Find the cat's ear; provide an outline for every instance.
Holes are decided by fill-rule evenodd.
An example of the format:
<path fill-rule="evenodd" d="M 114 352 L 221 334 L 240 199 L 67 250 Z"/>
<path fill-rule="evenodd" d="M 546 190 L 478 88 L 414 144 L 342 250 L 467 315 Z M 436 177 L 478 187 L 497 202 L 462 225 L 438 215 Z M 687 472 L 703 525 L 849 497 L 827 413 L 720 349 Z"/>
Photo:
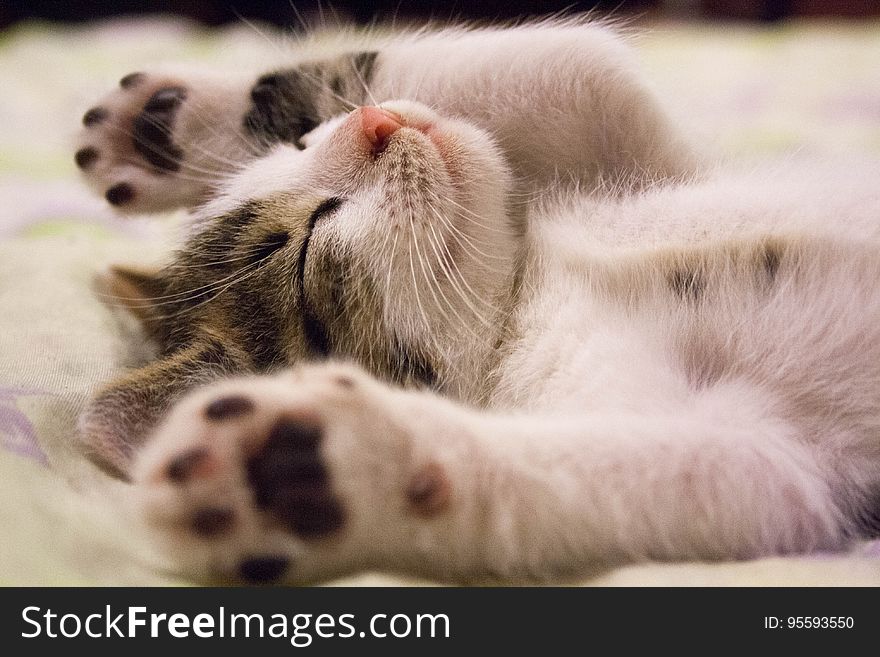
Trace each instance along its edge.
<path fill-rule="evenodd" d="M 163 336 L 162 323 L 162 302 L 167 292 L 167 286 L 160 269 L 128 265 L 111 265 L 107 271 L 96 277 L 95 285 L 99 293 L 107 303 L 125 307 L 139 320 L 148 334 L 153 338 L 161 341 Z"/>
<path fill-rule="evenodd" d="M 79 429 L 80 437 L 90 458 L 110 473 L 126 479 L 134 456 L 175 400 L 191 389 L 231 374 L 242 373 L 247 369 L 243 355 L 213 340 L 199 340 L 174 352 L 162 359 L 131 371 L 107 384 L 95 394 L 80 418 Z"/>

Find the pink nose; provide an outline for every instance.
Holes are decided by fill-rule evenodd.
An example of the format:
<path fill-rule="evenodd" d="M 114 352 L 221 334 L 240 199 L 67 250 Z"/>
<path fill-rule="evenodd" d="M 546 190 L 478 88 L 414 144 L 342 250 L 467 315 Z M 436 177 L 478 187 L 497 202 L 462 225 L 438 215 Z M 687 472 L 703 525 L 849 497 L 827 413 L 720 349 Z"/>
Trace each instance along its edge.
<path fill-rule="evenodd" d="M 399 117 L 388 111 L 374 106 L 365 106 L 360 108 L 362 131 L 372 146 L 375 154 L 381 153 L 386 147 L 391 136 L 398 130 L 403 127 Z"/>

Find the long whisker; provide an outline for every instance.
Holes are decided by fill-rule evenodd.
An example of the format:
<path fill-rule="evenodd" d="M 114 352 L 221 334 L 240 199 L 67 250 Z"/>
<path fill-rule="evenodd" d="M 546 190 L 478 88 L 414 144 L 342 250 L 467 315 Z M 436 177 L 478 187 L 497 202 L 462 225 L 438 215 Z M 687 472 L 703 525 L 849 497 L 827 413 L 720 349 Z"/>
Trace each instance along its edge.
<path fill-rule="evenodd" d="M 425 329 L 426 329 L 430 332 L 431 327 L 425 310 L 421 302 L 420 296 L 418 292 L 418 284 L 416 279 L 414 262 L 413 259 L 413 242 L 408 242 L 409 250 L 409 263 L 412 279 L 414 293 L 416 297 L 417 305 L 422 317 Z M 410 215 L 410 226 L 413 233 L 415 229 L 412 218 Z"/>
<path fill-rule="evenodd" d="M 448 256 L 448 248 L 444 257 L 438 249 L 438 243 L 442 244 L 433 227 L 429 221 L 428 225 L 434 236 L 433 240 L 429 234 L 428 241 L 437 258 L 439 264 L 444 271 L 452 287 L 472 312 L 481 324 L 488 326 L 489 322 L 485 319 L 479 311 L 471 305 L 465 294 L 457 286 L 454 278 L 451 274 L 445 263 Z M 431 271 L 432 277 L 434 284 L 446 303 L 447 307 L 451 310 L 459 322 L 458 326 L 464 329 L 474 337 L 479 339 L 480 337 L 470 326 L 468 322 L 460 315 L 455 307 L 446 296 L 443 292 L 442 287 L 437 280 L 432 268 Z"/>
<path fill-rule="evenodd" d="M 184 163 L 183 166 L 184 172 L 179 171 L 174 173 L 175 178 L 182 180 L 187 180 L 212 185 L 216 183 L 220 179 L 225 178 L 231 174 L 228 168 L 220 169 L 208 169 Z M 135 159 L 131 157 L 122 158 L 122 163 L 141 169 L 145 168 L 143 159 Z M 133 139 L 134 135 L 132 133 L 118 127 L 117 131 Z M 192 175 L 185 172 L 187 169 L 196 173 L 200 173 L 205 175 Z M 241 163 L 235 163 L 236 168 L 242 166 Z"/>
<path fill-rule="evenodd" d="M 301 27 L 305 31 L 309 31 L 310 27 L 300 12 L 296 7 L 293 0 L 288 0 L 288 3 L 293 12 L 294 12 L 295 16 L 299 22 Z"/>
<path fill-rule="evenodd" d="M 254 23 L 239 13 L 233 7 L 233 11 L 238 19 L 262 38 L 275 50 L 282 56 L 286 54 L 276 41 L 268 36 L 264 31 L 259 29 Z"/>
<path fill-rule="evenodd" d="M 443 298 L 446 307 L 453 312 L 458 320 L 457 325 L 450 322 L 449 316 L 443 306 L 437 302 L 436 296 L 432 293 L 446 323 L 451 327 L 455 326 L 465 328 L 473 337 L 478 337 L 470 328 L 468 323 L 461 318 L 454 306 L 445 295 L 441 286 L 434 273 L 433 268 L 430 268 L 432 281 L 428 281 L 429 289 L 432 283 Z M 460 366 L 456 358 L 446 358 L 447 364 L 453 371 L 454 379 L 458 380 L 461 373 Z M 428 235 L 428 241 L 432 249 L 440 262 L 440 266 L 443 267 L 442 261 L 443 259 L 439 254 L 433 239 Z"/>
<path fill-rule="evenodd" d="M 496 313 L 500 311 L 493 303 L 485 299 L 478 293 L 474 290 L 461 270 L 456 260 L 452 256 L 447 244 L 443 243 L 444 249 L 447 256 L 443 264 L 447 269 L 447 274 L 453 287 L 462 299 L 475 314 L 479 314 L 479 310 L 471 304 L 471 299 L 483 306 L 492 313 Z"/>
<path fill-rule="evenodd" d="M 197 104 L 193 102 L 191 112 L 199 121 L 200 125 L 210 132 L 214 137 L 225 140 L 231 135 L 235 138 L 238 143 L 244 148 L 250 158 L 255 158 L 264 154 L 266 149 L 259 147 L 250 140 L 245 137 L 239 130 L 233 130 L 221 132 L 218 131 L 215 124 L 210 118 L 212 113 L 210 109 Z M 204 154 L 211 156 L 216 156 L 215 153 L 204 151 Z"/>
<path fill-rule="evenodd" d="M 447 196 L 441 198 L 433 191 L 432 196 L 436 201 L 444 203 L 449 203 L 457 208 L 464 214 L 463 219 L 487 232 L 505 235 L 509 234 L 509 231 L 499 227 L 487 225 L 478 220 L 484 218 L 477 214 L 472 210 L 463 205 L 452 198 Z"/>
<path fill-rule="evenodd" d="M 182 308 L 180 311 L 159 317 L 156 319 L 169 319 L 192 311 L 214 300 L 233 285 L 237 284 L 245 280 L 254 274 L 258 269 L 260 264 L 271 256 L 266 257 L 255 263 L 238 271 L 245 272 L 240 276 L 224 285 L 216 294 L 192 306 Z"/>
<path fill-rule="evenodd" d="M 244 260 L 251 259 L 253 258 L 253 253 L 259 252 L 264 247 L 255 247 L 252 252 L 237 257 L 203 263 L 189 263 L 185 265 L 178 265 L 179 268 L 184 269 L 191 269 L 210 268 L 222 264 Z"/>
<path fill-rule="evenodd" d="M 193 142 L 187 144 L 187 148 L 195 149 L 196 152 L 209 158 L 222 166 L 222 168 L 212 169 L 208 169 L 189 163 L 184 163 L 184 166 L 194 171 L 207 174 L 214 177 L 225 174 L 231 169 L 236 169 L 241 167 L 243 163 L 237 160 L 233 160 L 218 153 L 209 150 L 200 144 Z M 162 130 L 166 130 L 166 126 L 161 122 L 148 115 L 144 117 L 152 125 Z M 117 128 L 118 131 L 123 133 L 134 141 L 138 138 L 130 131 L 121 128 Z"/>
<path fill-rule="evenodd" d="M 360 70 L 355 66 L 354 69 L 358 80 L 363 89 L 370 101 L 373 106 L 378 106 L 379 104 L 365 80 Z"/>
<path fill-rule="evenodd" d="M 447 218 L 442 217 L 438 212 L 436 216 L 443 221 L 446 227 L 450 230 L 453 237 L 466 251 L 472 255 L 474 251 L 485 259 L 503 262 L 508 262 L 505 257 L 494 254 L 485 253 L 484 251 L 477 247 L 472 238 L 464 233 L 461 229 L 456 226 L 454 222 Z M 469 246 L 472 251 L 467 248 Z"/>
<path fill-rule="evenodd" d="M 261 263 L 263 259 L 254 263 L 249 264 L 239 269 L 226 277 L 198 287 L 189 289 L 179 293 L 155 296 L 156 297 L 127 297 L 111 295 L 101 293 L 97 296 L 107 299 L 123 301 L 142 301 L 144 306 L 151 306 L 165 305 L 184 302 L 193 298 L 198 297 L 220 284 L 239 275 L 244 271 Z"/>
<path fill-rule="evenodd" d="M 385 299 L 390 298 L 391 290 L 391 278 L 393 270 L 393 263 L 395 262 L 396 250 L 399 235 L 399 231 L 394 231 L 394 239 L 390 251 L 388 261 L 389 265 L 385 285 Z"/>
<path fill-rule="evenodd" d="M 425 258 L 422 254 L 415 229 L 413 228 L 412 238 L 420 259 L 420 264 L 425 281 L 428 285 L 428 289 L 434 299 L 436 305 L 442 314 L 444 319 L 448 325 L 461 327 L 473 337 L 479 340 L 480 336 L 473 330 L 446 296 L 441 286 L 437 280 L 432 267 L 426 267 L 424 262 Z M 447 308 L 452 311 L 458 321 L 457 323 L 451 322 L 448 314 L 444 309 L 444 304 L 441 304 L 435 293 L 435 289 L 440 294 L 444 301 Z M 427 235 L 428 240 L 442 264 L 442 258 L 439 254 L 429 235 Z M 480 313 L 475 310 L 475 314 L 480 318 Z M 430 270 L 431 278 L 427 277 Z M 431 335 L 435 335 L 432 331 Z"/>
<path fill-rule="evenodd" d="M 446 270 L 447 275 L 453 287 L 472 312 L 479 317 L 482 323 L 489 325 L 488 321 L 481 317 L 481 313 L 469 302 L 471 297 L 482 304 L 488 309 L 497 313 L 499 309 L 476 293 L 470 285 L 458 266 L 454 258 L 452 258 L 448 247 L 434 231 L 433 225 L 429 222 L 428 225 L 440 244 L 444 246 L 445 257 L 442 257 L 438 254 L 441 264 Z M 459 287 L 457 281 L 464 285 L 470 293 L 470 297 Z M 453 272 L 447 268 L 448 263 L 452 265 L 457 273 L 457 277 L 453 275 Z M 443 222 L 443 218 L 439 214 L 435 208 L 431 208 L 434 214 Z"/>

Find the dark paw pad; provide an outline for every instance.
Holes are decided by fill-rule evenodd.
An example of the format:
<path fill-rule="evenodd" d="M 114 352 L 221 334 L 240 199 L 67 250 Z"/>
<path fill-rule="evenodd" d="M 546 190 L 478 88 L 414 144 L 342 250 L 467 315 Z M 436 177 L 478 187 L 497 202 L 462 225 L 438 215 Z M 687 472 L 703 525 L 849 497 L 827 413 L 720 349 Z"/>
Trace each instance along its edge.
<path fill-rule="evenodd" d="M 332 492 L 327 471 L 318 449 L 322 431 L 314 424 L 286 419 L 278 422 L 273 428 L 260 454 L 248 461 L 248 478 L 254 490 L 257 504 L 284 522 L 292 531 L 305 538 L 322 536 L 341 528 L 344 523 L 344 511 Z"/>
<path fill-rule="evenodd" d="M 126 75 L 120 79 L 119 84 L 122 89 L 130 89 L 141 83 L 146 77 L 144 73 L 140 72 L 134 72 Z"/>
<path fill-rule="evenodd" d="M 227 532 L 232 526 L 235 520 L 235 514 L 231 509 L 223 508 L 204 508 L 196 512 L 192 519 L 192 527 L 195 532 L 201 536 L 206 537 L 212 537 L 220 535 Z"/>
<path fill-rule="evenodd" d="M 160 173 L 179 171 L 182 152 L 172 141 L 172 131 L 174 118 L 179 107 L 186 97 L 186 89 L 179 87 L 170 87 L 159 90 L 152 95 L 134 121 L 133 128 L 134 148 Z"/>
<path fill-rule="evenodd" d="M 299 138 L 317 126 L 320 121 L 314 101 L 316 90 L 313 78 L 294 69 L 261 76 L 250 92 L 252 107 L 244 118 L 243 125 L 246 130 L 268 144 L 278 141 L 290 143 L 300 148 Z"/>
<path fill-rule="evenodd" d="M 259 106 L 264 106 L 269 103 L 274 102 L 280 93 L 280 88 L 284 82 L 284 78 L 278 74 L 268 74 L 259 78 L 257 82 L 251 90 L 251 98 L 254 103 Z"/>
<path fill-rule="evenodd" d="M 239 564 L 239 575 L 247 582 L 256 584 L 261 583 L 269 583 L 276 580 L 281 577 L 289 566 L 289 561 L 286 557 L 271 556 L 266 557 L 254 557 L 246 559 Z"/>
<path fill-rule="evenodd" d="M 94 107 L 86 112 L 83 116 L 82 121 L 83 125 L 87 127 L 92 127 L 101 123 L 109 117 L 109 113 L 107 109 L 102 107 Z"/>
<path fill-rule="evenodd" d="M 135 193 L 133 187 L 126 183 L 120 183 L 106 190 L 105 197 L 106 199 L 111 205 L 118 206 L 126 204 L 130 202 L 134 199 Z"/>
<path fill-rule="evenodd" d="M 97 149 L 93 147 L 85 147 L 78 150 L 75 154 L 75 161 L 78 167 L 83 170 L 86 170 L 92 167 L 99 157 L 99 153 Z"/>

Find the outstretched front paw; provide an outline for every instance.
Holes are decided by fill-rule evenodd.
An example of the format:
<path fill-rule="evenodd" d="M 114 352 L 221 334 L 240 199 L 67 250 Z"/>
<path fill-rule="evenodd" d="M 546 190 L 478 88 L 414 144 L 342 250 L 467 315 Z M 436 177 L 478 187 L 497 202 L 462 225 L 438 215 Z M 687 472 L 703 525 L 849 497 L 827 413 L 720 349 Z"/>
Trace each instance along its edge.
<path fill-rule="evenodd" d="M 249 582 L 310 581 L 364 568 L 400 567 L 426 547 L 426 538 L 446 522 L 453 497 L 446 466 L 434 458 L 433 450 L 416 439 L 411 426 L 416 415 L 411 394 L 390 389 L 351 367 L 330 365 L 300 369 L 275 376 L 226 381 L 200 391 L 178 404 L 140 458 L 134 475 L 140 510 L 151 531 L 178 565 L 198 578 L 243 580 Z"/>
<path fill-rule="evenodd" d="M 82 119 L 83 127 L 74 159 L 91 185 L 121 212 L 153 212 L 197 204 L 205 200 L 219 180 L 254 155 L 253 148 L 242 135 L 242 118 L 247 111 L 248 101 L 245 82 L 201 76 L 184 76 L 135 72 L 122 77 L 118 87 L 85 113 Z"/>

